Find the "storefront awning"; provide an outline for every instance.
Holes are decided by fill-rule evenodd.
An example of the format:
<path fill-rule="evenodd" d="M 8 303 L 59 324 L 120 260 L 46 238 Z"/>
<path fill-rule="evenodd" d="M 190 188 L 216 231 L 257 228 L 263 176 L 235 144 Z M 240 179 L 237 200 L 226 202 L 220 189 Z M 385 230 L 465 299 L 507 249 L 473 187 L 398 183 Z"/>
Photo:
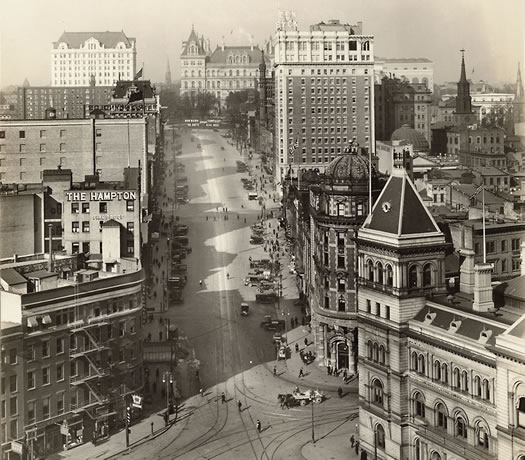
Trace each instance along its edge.
<path fill-rule="evenodd" d="M 117 414 L 117 412 L 113 411 L 114 412 L 109 412 L 105 414 L 97 415 L 96 421 L 97 419 L 97 421 L 105 419 L 109 417 Z"/>
<path fill-rule="evenodd" d="M 34 317 L 28 317 L 27 322 L 28 327 L 38 327 L 38 322 L 36 318 L 36 317 L 32 316 Z"/>
<path fill-rule="evenodd" d="M 52 322 L 50 315 L 47 315 L 47 314 L 42 317 L 42 323 L 45 324 L 51 324 Z"/>

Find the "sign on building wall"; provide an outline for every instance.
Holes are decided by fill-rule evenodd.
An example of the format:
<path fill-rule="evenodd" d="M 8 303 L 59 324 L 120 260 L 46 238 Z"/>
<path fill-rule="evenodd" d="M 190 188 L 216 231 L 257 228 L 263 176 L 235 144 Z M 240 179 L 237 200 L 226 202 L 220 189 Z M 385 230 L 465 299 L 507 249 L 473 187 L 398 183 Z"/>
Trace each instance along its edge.
<path fill-rule="evenodd" d="M 136 191 L 92 191 L 90 192 L 66 192 L 66 197 L 67 201 L 113 201 L 132 200 L 136 200 Z"/>

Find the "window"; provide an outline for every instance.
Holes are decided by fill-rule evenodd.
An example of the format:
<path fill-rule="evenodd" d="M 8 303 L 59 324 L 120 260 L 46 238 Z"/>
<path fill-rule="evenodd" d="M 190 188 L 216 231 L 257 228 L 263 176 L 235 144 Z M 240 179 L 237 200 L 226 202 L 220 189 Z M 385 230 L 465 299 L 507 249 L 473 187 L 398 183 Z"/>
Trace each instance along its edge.
<path fill-rule="evenodd" d="M 26 145 L 24 144 L 20 144 L 19 147 L 19 152 L 21 153 L 25 153 L 26 151 Z"/>
<path fill-rule="evenodd" d="M 62 394 L 57 395 L 57 414 L 59 415 L 63 413 L 64 411 L 64 393 L 60 393 Z"/>
<path fill-rule="evenodd" d="M 455 424 L 455 433 L 456 437 L 461 437 L 459 438 L 467 439 L 467 425 L 465 421 L 462 416 L 458 416 L 456 419 Z"/>
<path fill-rule="evenodd" d="M 90 230 L 90 225 L 89 221 L 83 221 L 82 224 L 82 232 L 89 232 Z"/>
<path fill-rule="evenodd" d="M 17 392 L 17 375 L 11 375 L 9 379 L 10 385 L 10 392 L 13 393 Z"/>
<path fill-rule="evenodd" d="M 414 265 L 410 267 L 409 272 L 409 288 L 416 287 L 418 286 L 417 275 L 417 266 Z"/>
<path fill-rule="evenodd" d="M 102 213 L 107 213 L 107 202 L 100 202 L 99 205 L 99 212 Z"/>
<path fill-rule="evenodd" d="M 17 349 L 15 348 L 11 348 L 9 351 L 9 363 L 12 364 L 16 364 L 17 362 Z"/>
<path fill-rule="evenodd" d="M 442 429 L 447 430 L 447 422 L 448 418 L 447 415 L 446 410 L 443 404 L 439 403 L 436 407 L 436 426 Z"/>
<path fill-rule="evenodd" d="M 120 322 L 119 325 L 119 336 L 122 337 L 124 336 L 125 332 L 125 322 Z"/>
<path fill-rule="evenodd" d="M 344 268 L 345 266 L 345 258 L 344 254 L 338 254 L 337 261 L 337 268 Z"/>
<path fill-rule="evenodd" d="M 344 292 L 346 287 L 346 283 L 344 279 L 338 279 L 337 282 L 337 290 L 341 292 Z"/>
<path fill-rule="evenodd" d="M 28 390 L 33 389 L 34 389 L 36 384 L 35 377 L 35 372 L 33 371 L 28 371 L 27 374 L 27 386 Z"/>
<path fill-rule="evenodd" d="M 134 200 L 126 200 L 126 211 L 134 211 Z"/>
<path fill-rule="evenodd" d="M 338 300 L 338 311 L 343 312 L 345 311 L 345 298 L 342 296 L 340 296 Z"/>
<path fill-rule="evenodd" d="M 5 132 L 4 130 L 0 130 L 0 139 L 5 139 Z"/>
<path fill-rule="evenodd" d="M 429 286 L 431 285 L 431 281 L 432 265 L 430 264 L 425 264 L 424 268 L 423 269 L 423 286 Z"/>
<path fill-rule="evenodd" d="M 73 221 L 72 224 L 72 232 L 75 233 L 79 233 L 80 231 L 80 223 L 77 221 Z"/>
<path fill-rule="evenodd" d="M 50 397 L 46 397 L 42 398 L 42 405 L 43 417 L 44 419 L 49 418 L 50 414 Z"/>
<path fill-rule="evenodd" d="M 486 252 L 489 253 L 494 253 L 495 251 L 495 242 L 493 241 L 487 241 L 486 244 Z"/>
<path fill-rule="evenodd" d="M 390 306 L 386 305 L 385 306 L 385 318 L 388 320 L 390 320 Z"/>
<path fill-rule="evenodd" d="M 525 396 L 523 396 L 518 399 L 517 406 L 517 416 L 518 426 L 522 428 L 525 428 Z"/>
<path fill-rule="evenodd" d="M 19 131 L 19 137 L 20 139 L 24 139 L 26 137 L 25 132 L 26 131 L 23 130 Z"/>
<path fill-rule="evenodd" d="M 423 354 L 420 354 L 418 358 L 418 365 L 417 369 L 420 374 L 425 374 L 425 358 Z"/>
<path fill-rule="evenodd" d="M 46 138 L 46 130 L 40 130 L 40 138 Z"/>
<path fill-rule="evenodd" d="M 367 264 L 368 270 L 367 269 L 368 275 L 368 280 L 373 282 L 374 280 L 374 268 L 373 263 L 370 259 Z"/>
<path fill-rule="evenodd" d="M 482 448 L 487 449 L 489 448 L 489 438 L 487 430 L 478 422 L 476 428 L 476 435 L 477 445 Z"/>
<path fill-rule="evenodd" d="M 42 385 L 48 385 L 50 382 L 50 371 L 49 373 L 50 368 L 49 367 L 45 367 L 43 368 L 42 369 Z"/>
<path fill-rule="evenodd" d="M 89 203 L 82 203 L 82 213 L 89 213 L 90 211 L 90 207 Z"/>
<path fill-rule="evenodd" d="M 65 152 L 66 148 L 66 144 L 64 143 L 60 143 L 59 151 L 61 152 Z"/>
<path fill-rule="evenodd" d="M 80 211 L 79 203 L 71 203 L 71 213 L 74 214 L 78 214 Z"/>
<path fill-rule="evenodd" d="M 418 392 L 415 396 L 414 401 L 414 411 L 416 416 L 424 418 L 425 416 L 425 403 L 422 394 Z"/>
<path fill-rule="evenodd" d="M 126 227 L 128 232 L 133 234 L 134 232 L 134 222 L 127 222 Z"/>
<path fill-rule="evenodd" d="M 502 240 L 501 243 L 501 252 L 506 252 L 507 250 L 507 240 Z"/>
<path fill-rule="evenodd" d="M 371 302 L 368 298 L 367 301 L 367 313 L 371 314 Z"/>
<path fill-rule="evenodd" d="M 45 152 L 46 150 L 46 144 L 40 144 L 39 151 L 41 152 Z"/>
<path fill-rule="evenodd" d="M 515 251 L 520 250 L 520 238 L 515 238 L 511 240 L 511 243 L 512 251 Z"/>
<path fill-rule="evenodd" d="M 64 365 L 61 363 L 56 365 L 56 379 L 57 381 L 61 381 L 64 380 Z"/>
<path fill-rule="evenodd" d="M 66 131 L 65 129 L 61 129 L 60 132 L 60 136 L 61 138 L 65 138 L 66 136 Z"/>
<path fill-rule="evenodd" d="M 35 410 L 36 408 L 36 403 L 33 399 L 33 401 L 29 401 L 27 404 L 28 416 L 28 422 L 30 423 L 34 423 L 36 418 Z"/>
<path fill-rule="evenodd" d="M 393 271 L 391 265 L 386 265 L 385 269 L 386 277 L 386 285 L 390 287 L 394 286 L 393 285 Z"/>
<path fill-rule="evenodd" d="M 382 383 L 378 380 L 374 380 L 372 387 L 373 391 L 373 398 L 372 396 L 373 401 L 372 402 L 378 405 L 383 406 L 383 400 L 384 396 L 383 387 Z"/>
<path fill-rule="evenodd" d="M 72 242 L 72 254 L 78 254 L 80 249 L 80 245 L 79 242 Z"/>
<path fill-rule="evenodd" d="M 448 384 L 448 367 L 446 363 L 443 363 L 441 367 L 441 379 L 442 383 L 447 384 Z"/>
<path fill-rule="evenodd" d="M 385 449 L 385 435 L 384 428 L 379 423 L 376 428 L 376 432 L 375 432 L 377 447 L 383 449 Z"/>
<path fill-rule="evenodd" d="M 376 266 L 377 276 L 377 283 L 382 284 L 383 284 L 383 267 L 381 263 L 382 262 L 377 262 Z"/>
<path fill-rule="evenodd" d="M 17 403 L 18 401 L 16 396 L 10 398 L 10 416 L 13 416 L 18 414 L 18 405 Z"/>
<path fill-rule="evenodd" d="M 7 409 L 6 404 L 6 400 L 1 400 L 0 403 L 0 418 L 2 418 L 2 419 L 7 417 L 7 412 L 6 414 Z"/>

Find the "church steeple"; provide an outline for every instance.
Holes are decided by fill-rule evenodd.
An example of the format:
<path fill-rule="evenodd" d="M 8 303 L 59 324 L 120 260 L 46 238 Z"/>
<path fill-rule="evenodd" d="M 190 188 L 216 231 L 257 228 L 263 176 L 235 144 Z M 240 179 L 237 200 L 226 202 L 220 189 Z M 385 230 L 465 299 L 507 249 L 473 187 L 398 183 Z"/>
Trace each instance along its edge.
<path fill-rule="evenodd" d="M 460 50 L 462 54 L 460 78 L 457 84 L 457 90 L 456 103 L 455 118 L 457 126 L 464 126 L 469 124 L 474 120 L 470 92 L 470 84 L 466 77 L 465 62 L 464 55 L 465 49 Z"/>
<path fill-rule="evenodd" d="M 516 124 L 525 122 L 525 94 L 522 80 L 520 67 L 520 63 L 518 62 L 517 78 L 516 83 L 515 95 L 513 105 L 513 109 L 514 123 Z"/>
<path fill-rule="evenodd" d="M 524 101 L 525 96 L 524 91 L 523 83 L 522 80 L 520 67 L 520 63 L 518 62 L 517 78 L 516 85 L 515 96 L 514 100 L 517 101 Z"/>

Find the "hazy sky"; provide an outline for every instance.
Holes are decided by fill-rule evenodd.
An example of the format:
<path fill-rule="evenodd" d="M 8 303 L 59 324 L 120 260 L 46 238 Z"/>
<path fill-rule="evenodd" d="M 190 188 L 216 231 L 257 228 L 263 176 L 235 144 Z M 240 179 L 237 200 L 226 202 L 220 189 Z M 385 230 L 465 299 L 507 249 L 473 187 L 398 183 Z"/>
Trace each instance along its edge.
<path fill-rule="evenodd" d="M 255 43 L 262 45 L 274 31 L 279 10 L 294 10 L 300 29 L 307 29 L 309 25 L 323 20 L 336 19 L 353 24 L 362 20 L 365 33 L 375 35 L 375 55 L 387 57 L 426 57 L 434 61 L 436 82 L 455 81 L 459 78 L 460 48 L 465 48 L 468 73 L 475 80 L 514 82 L 518 60 L 525 68 L 525 0 L 228 0 L 1 0 L 0 49 L 0 87 L 12 84 L 21 84 L 26 76 L 32 85 L 48 85 L 50 81 L 50 48 L 63 31 L 117 31 L 123 29 L 128 36 L 137 37 L 138 69 L 144 61 L 145 77 L 157 81 L 163 81 L 168 57 L 174 79 L 179 78 L 181 42 L 187 38 L 194 23 L 198 33 L 210 38 L 213 48 L 225 37 L 226 44 L 248 43 L 248 35 L 253 34 Z"/>

